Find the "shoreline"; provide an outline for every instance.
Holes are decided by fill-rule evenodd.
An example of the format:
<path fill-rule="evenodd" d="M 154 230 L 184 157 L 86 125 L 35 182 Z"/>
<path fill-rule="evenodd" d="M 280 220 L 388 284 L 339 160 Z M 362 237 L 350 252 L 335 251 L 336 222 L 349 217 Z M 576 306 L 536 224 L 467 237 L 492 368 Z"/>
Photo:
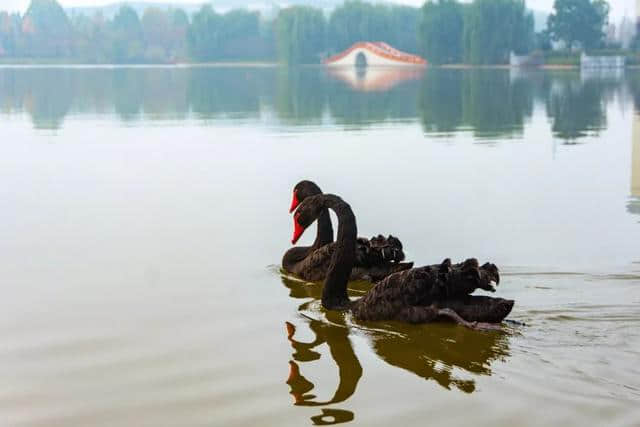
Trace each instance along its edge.
<path fill-rule="evenodd" d="M 89 63 L 69 61 L 13 61 L 0 59 L 0 68 L 55 68 L 102 69 L 120 69 L 129 68 L 133 69 L 156 68 L 250 68 L 268 68 L 285 67 L 289 66 L 283 63 L 266 61 L 234 61 L 212 62 L 187 62 L 165 63 L 145 63 L 125 64 L 103 63 Z M 566 70 L 580 70 L 580 65 L 554 64 L 547 64 L 536 66 L 514 66 L 507 64 L 479 65 L 465 64 L 448 64 L 434 65 L 428 64 L 425 68 L 460 70 L 485 69 L 507 70 L 511 69 L 530 70 L 547 70 L 551 71 Z M 292 67 L 324 67 L 324 64 L 297 64 Z M 640 65 L 625 65 L 622 69 L 640 69 Z"/>

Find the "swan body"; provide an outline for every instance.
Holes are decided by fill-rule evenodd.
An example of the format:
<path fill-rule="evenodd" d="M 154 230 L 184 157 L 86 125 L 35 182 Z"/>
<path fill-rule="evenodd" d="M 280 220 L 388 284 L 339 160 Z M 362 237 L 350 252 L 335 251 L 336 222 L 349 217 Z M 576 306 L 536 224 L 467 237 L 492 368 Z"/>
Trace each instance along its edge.
<path fill-rule="evenodd" d="M 330 208 L 338 215 L 338 234 L 323 288 L 322 303 L 325 308 L 333 310 L 351 310 L 356 319 L 366 321 L 396 320 L 411 323 L 424 323 L 446 319 L 471 327 L 493 328 L 511 312 L 515 301 L 498 298 L 471 295 L 477 288 L 495 293 L 494 282 L 497 286 L 500 280 L 498 268 L 493 264 L 487 263 L 481 266 L 476 259 L 471 258 L 462 263 L 454 264 L 448 259 L 440 264 L 414 268 L 391 274 L 379 282 L 359 300 L 351 301 L 347 295 L 347 284 L 356 260 L 357 230 L 356 219 L 349 205 L 338 196 L 326 194 L 310 196 L 301 203 L 294 216 L 294 244 L 304 231 L 319 215 L 322 209 Z"/>
<path fill-rule="evenodd" d="M 379 235 L 370 239 L 362 238 L 357 238 L 355 250 L 355 265 L 351 272 L 349 280 L 365 280 L 375 282 L 380 280 L 393 273 L 413 268 L 413 263 L 402 262 L 405 257 L 401 241 L 392 235 L 386 237 Z M 328 209 L 324 208 L 320 212 L 318 219 L 317 234 L 313 245 L 308 247 L 295 247 L 288 250 L 284 255 L 282 261 L 282 267 L 288 272 L 308 281 L 321 281 L 325 279 L 333 256 L 338 246 L 333 241 L 333 230 Z M 314 183 L 310 181 L 302 181 L 294 187 L 292 204 L 290 211 L 292 211 L 308 197 L 322 194 L 321 189 Z"/>

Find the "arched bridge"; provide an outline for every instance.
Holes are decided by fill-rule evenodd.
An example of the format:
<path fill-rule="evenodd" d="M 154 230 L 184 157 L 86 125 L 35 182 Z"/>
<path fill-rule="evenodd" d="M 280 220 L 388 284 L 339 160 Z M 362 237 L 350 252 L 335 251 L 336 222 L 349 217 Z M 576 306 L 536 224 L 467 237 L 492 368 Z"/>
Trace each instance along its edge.
<path fill-rule="evenodd" d="M 360 67 L 367 66 L 423 66 L 427 64 L 426 60 L 418 56 L 397 50 L 388 44 L 383 42 L 358 42 L 346 50 L 325 60 L 325 64 L 329 66 L 356 66 Z"/>

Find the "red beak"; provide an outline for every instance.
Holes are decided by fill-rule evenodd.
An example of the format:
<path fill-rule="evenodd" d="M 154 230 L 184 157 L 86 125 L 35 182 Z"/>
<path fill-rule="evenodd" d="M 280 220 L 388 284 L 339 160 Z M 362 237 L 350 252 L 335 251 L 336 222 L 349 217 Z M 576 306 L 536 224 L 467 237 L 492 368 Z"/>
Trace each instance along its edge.
<path fill-rule="evenodd" d="M 294 190 L 291 205 L 289 212 L 290 213 L 292 213 L 297 207 L 300 203 L 297 197 L 297 190 Z"/>
<path fill-rule="evenodd" d="M 297 217 L 295 215 L 294 217 L 294 232 L 292 240 L 292 244 L 296 244 L 299 239 L 306 229 L 300 225 L 297 221 Z"/>

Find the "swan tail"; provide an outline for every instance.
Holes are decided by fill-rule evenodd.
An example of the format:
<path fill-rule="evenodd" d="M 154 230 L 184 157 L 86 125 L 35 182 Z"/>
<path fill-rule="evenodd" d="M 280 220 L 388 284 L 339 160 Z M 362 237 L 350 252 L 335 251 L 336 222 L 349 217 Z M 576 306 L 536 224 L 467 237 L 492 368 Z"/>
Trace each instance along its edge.
<path fill-rule="evenodd" d="M 397 238 L 391 235 L 386 237 L 379 235 L 370 239 L 362 238 L 358 238 L 356 252 L 356 266 L 363 267 L 370 267 L 403 262 L 405 258 L 402 242 Z"/>

